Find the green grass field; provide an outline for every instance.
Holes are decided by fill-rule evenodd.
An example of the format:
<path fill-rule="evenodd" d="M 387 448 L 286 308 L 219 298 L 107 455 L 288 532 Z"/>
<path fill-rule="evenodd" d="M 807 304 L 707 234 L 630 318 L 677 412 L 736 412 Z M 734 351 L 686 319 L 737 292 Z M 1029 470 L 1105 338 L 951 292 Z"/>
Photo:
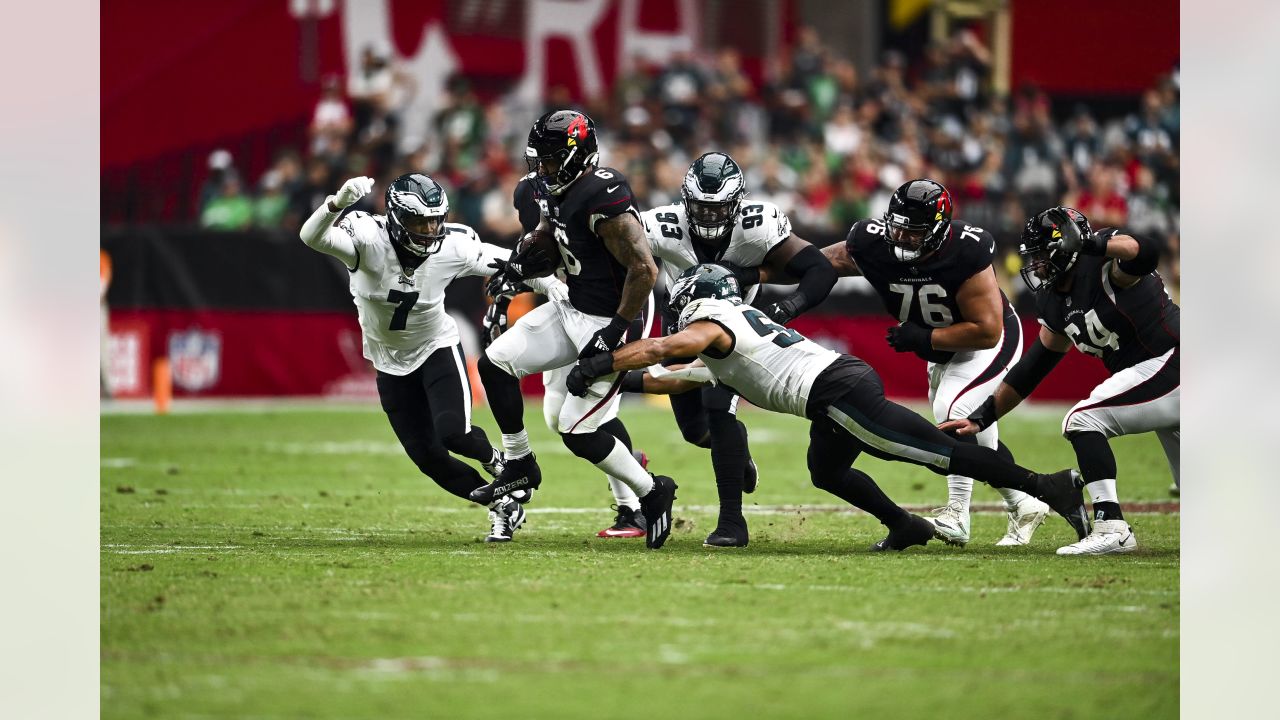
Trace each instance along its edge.
<path fill-rule="evenodd" d="M 994 549 L 1005 525 L 1002 514 L 974 514 L 973 542 L 963 550 L 936 543 L 889 556 L 866 551 L 883 529 L 867 515 L 833 511 L 838 500 L 809 486 L 803 460 L 808 429 L 800 419 L 744 410 L 762 475 L 760 491 L 746 498 L 753 538 L 747 550 L 711 551 L 700 544 L 714 523 L 715 492 L 707 454 L 682 443 L 667 410 L 636 404 L 622 414 L 656 471 L 678 479 L 677 526 L 663 551 L 646 551 L 641 540 L 597 540 L 594 532 L 611 520 L 607 484 L 546 432 L 532 403 L 529 423 L 545 482 L 515 543 L 486 545 L 486 512 L 443 493 L 404 457 L 376 404 L 367 411 L 222 412 L 166 416 L 106 415 L 101 421 L 101 697 L 103 718 L 584 718 L 630 717 L 1173 718 L 1179 711 L 1179 522 L 1177 514 L 1129 514 L 1142 546 L 1132 555 L 1084 559 L 1055 557 L 1053 550 L 1075 538 L 1062 520 L 1051 517 L 1029 548 Z M 1073 465 L 1070 448 L 1058 435 L 1059 414 L 1032 408 L 1002 424 L 1002 435 L 1024 464 L 1045 471 Z M 1115 441 L 1125 502 L 1167 501 L 1168 469 L 1154 436 Z M 920 469 L 865 459 L 862 466 L 901 504 L 941 504 L 946 480 Z M 981 486 L 974 502 L 995 502 L 999 496 Z M 475 419 L 497 439 L 490 416 Z"/>

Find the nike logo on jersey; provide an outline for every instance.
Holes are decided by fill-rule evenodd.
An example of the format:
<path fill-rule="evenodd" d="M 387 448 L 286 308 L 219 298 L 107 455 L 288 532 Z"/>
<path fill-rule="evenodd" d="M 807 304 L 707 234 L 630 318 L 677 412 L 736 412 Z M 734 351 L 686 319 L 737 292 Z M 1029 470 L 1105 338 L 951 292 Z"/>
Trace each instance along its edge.
<path fill-rule="evenodd" d="M 619 184 L 606 188 L 606 192 L 611 193 L 618 189 L 621 185 Z"/>

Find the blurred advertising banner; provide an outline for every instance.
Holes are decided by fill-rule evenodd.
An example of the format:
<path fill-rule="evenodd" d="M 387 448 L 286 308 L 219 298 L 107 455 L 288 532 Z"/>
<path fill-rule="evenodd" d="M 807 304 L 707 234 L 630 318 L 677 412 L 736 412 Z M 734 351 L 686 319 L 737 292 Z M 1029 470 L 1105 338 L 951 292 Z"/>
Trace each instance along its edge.
<path fill-rule="evenodd" d="M 109 382 L 116 396 L 146 396 L 150 391 L 151 369 L 156 358 L 168 357 L 175 396 L 261 396 L 286 395 L 374 397 L 373 372 L 362 354 L 360 331 L 348 289 L 348 274 L 338 261 L 305 248 L 293 235 L 264 232 L 222 233 L 179 229 L 135 228 L 103 231 L 103 246 L 113 258 L 113 279 L 106 299 L 110 309 Z M 792 323 L 799 331 L 823 345 L 862 357 L 880 372 L 890 396 L 921 399 L 926 396 L 925 364 L 913 355 L 893 352 L 884 342 L 885 328 L 894 323 L 860 280 L 845 279 L 819 310 Z M 1101 363 L 1072 352 L 1035 394 L 1042 400 L 1078 400 L 1106 375 Z M 472 277 L 451 285 L 445 304 L 458 321 L 468 355 L 476 355 L 475 332 L 485 307 L 481 281 Z M 1033 315 L 1023 314 L 1027 344 L 1038 332 Z M 542 392 L 537 378 L 527 378 L 523 388 L 532 395 Z"/>

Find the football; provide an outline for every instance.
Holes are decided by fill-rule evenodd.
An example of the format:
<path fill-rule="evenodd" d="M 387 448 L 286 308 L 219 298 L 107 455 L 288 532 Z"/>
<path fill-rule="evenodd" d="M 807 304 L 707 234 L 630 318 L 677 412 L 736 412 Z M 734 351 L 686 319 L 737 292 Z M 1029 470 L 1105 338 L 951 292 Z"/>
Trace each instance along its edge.
<path fill-rule="evenodd" d="M 560 256 L 557 240 L 552 232 L 536 228 L 519 239 L 511 256 L 510 263 L 523 279 L 530 279 L 550 276 L 560 265 Z"/>

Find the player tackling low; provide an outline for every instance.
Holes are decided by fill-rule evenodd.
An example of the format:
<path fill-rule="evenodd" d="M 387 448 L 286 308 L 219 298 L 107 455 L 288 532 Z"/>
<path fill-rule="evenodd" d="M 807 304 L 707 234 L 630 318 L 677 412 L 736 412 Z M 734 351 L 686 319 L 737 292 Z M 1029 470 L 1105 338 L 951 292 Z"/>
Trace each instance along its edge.
<path fill-rule="evenodd" d="M 447 491 L 465 500 L 485 482 L 474 468 L 451 456 L 450 452 L 477 461 L 493 476 L 501 469 L 500 456 L 481 428 L 472 425 L 470 388 L 457 327 L 444 308 L 445 290 L 456 277 L 493 275 L 493 263 L 507 258 L 510 251 L 481 242 L 472 227 L 448 222 L 449 204 L 445 190 L 427 175 L 413 173 L 399 177 L 385 190 L 386 216 L 351 211 L 334 225 L 343 211 L 372 190 L 373 180 L 364 176 L 350 179 L 303 223 L 300 234 L 305 245 L 339 259 L 350 272 L 349 287 L 359 314 L 364 355 L 374 365 L 380 402 L 401 445 L 419 469 Z M 508 542 L 526 518 L 521 505 L 510 497 L 487 500 L 491 524 L 487 542 Z M 550 278 L 530 282 L 534 288 L 554 298 L 566 291 L 557 280 Z"/>
<path fill-rule="evenodd" d="M 930 522 L 906 512 L 890 500 L 867 474 L 850 468 L 862 451 L 877 457 L 922 465 L 939 474 L 957 473 L 984 481 L 995 487 L 1012 487 L 1041 499 L 1066 519 L 1080 537 L 1086 536 L 1088 521 L 1075 470 L 1066 470 L 1050 475 L 1037 474 L 1001 457 L 995 450 L 955 440 L 912 411 L 887 400 L 878 374 L 860 359 L 831 351 L 776 323 L 759 310 L 742 303 L 740 285 L 731 272 L 717 265 L 697 265 L 681 275 L 671 293 L 672 310 L 679 314 L 678 333 L 630 343 L 612 353 L 585 358 L 571 372 L 569 388 L 575 388 L 575 374 L 588 381 L 624 370 L 649 368 L 643 381 L 647 392 L 685 392 L 707 382 L 729 386 L 758 407 L 811 419 L 808 465 L 813 483 L 877 517 L 890 531 L 873 549 L 896 550 L 924 543 L 938 531 Z M 700 361 L 673 373 L 651 366 L 668 357 L 696 356 Z"/>
<path fill-rule="evenodd" d="M 947 188 L 931 179 L 916 179 L 903 184 L 892 195 L 882 219 L 857 221 L 850 230 L 845 243 L 832 244 L 823 251 L 840 276 L 864 276 L 900 324 L 890 329 L 886 339 L 897 352 L 911 352 L 927 362 L 928 395 L 936 422 L 967 417 L 990 394 L 1022 353 L 1022 332 L 1019 318 L 998 285 L 992 263 L 995 247 L 994 237 L 984 229 L 953 218 L 953 201 Z M 970 541 L 970 503 L 974 479 L 961 473 L 948 474 L 948 501 L 931 518 L 945 542 L 962 547 Z M 996 546 L 1027 545 L 1049 511 L 1045 504 L 1013 488 L 996 488 L 1005 501 L 1008 518 L 1007 531 Z M 1000 444 L 994 423 L 975 436 L 963 436 L 963 440 L 1008 453 Z"/>
<path fill-rule="evenodd" d="M 740 282 L 747 303 L 756 296 L 762 266 L 796 280 L 797 289 L 765 310 L 768 315 L 783 325 L 824 300 L 837 280 L 835 272 L 820 250 L 793 233 L 787 214 L 771 202 L 747 200 L 744 172 L 729 155 L 712 151 L 693 160 L 681 188 L 682 202 L 653 208 L 641 214 L 654 256 L 662 260 L 661 272 L 669 292 L 679 274 L 697 264 L 715 262 L 731 268 Z M 701 391 L 674 395 L 671 399 L 672 410 L 685 441 L 710 450 L 719 503 L 718 523 L 703 544 L 712 547 L 743 547 L 749 543 L 748 527 L 742 512 L 742 492 L 754 492 L 758 471 L 749 454 L 746 426 L 736 418 L 737 395 L 722 386 L 706 385 Z M 664 334 L 675 333 L 678 319 L 664 302 L 663 323 Z M 624 380 L 624 389 L 633 390 L 638 377 Z M 688 363 L 693 358 L 673 358 L 666 363 Z"/>
<path fill-rule="evenodd" d="M 1027 398 L 1074 344 L 1080 351 L 1099 358 L 1112 375 L 1067 413 L 1061 431 L 1072 444 L 1095 511 L 1093 530 L 1087 538 L 1058 549 L 1059 555 L 1095 555 L 1130 552 L 1137 547 L 1136 537 L 1122 514 L 1116 487 L 1117 464 L 1108 442 L 1109 437 L 1155 431 L 1165 451 L 1175 482 L 1179 481 L 1180 412 L 1180 310 L 1169 295 L 1156 269 L 1160 252 L 1153 242 L 1111 227 L 1093 232 L 1086 217 L 1072 208 L 1055 207 L 1029 218 L 1021 237 L 1022 278 L 1035 293 L 1041 327 L 1038 338 L 995 391 L 968 419 L 948 421 L 939 427 L 968 435 L 983 430 Z"/>

